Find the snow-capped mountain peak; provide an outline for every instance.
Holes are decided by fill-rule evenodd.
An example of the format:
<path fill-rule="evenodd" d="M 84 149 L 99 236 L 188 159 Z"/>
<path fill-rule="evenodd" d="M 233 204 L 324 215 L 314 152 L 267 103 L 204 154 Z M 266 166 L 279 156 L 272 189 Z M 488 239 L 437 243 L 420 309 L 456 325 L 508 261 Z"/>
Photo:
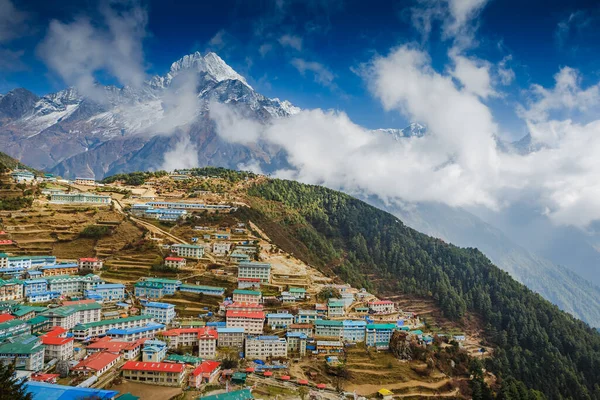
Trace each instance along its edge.
<path fill-rule="evenodd" d="M 227 63 L 216 54 L 211 51 L 203 56 L 199 51 L 192 54 L 186 55 L 172 64 L 169 73 L 170 77 L 176 76 L 180 71 L 185 70 L 192 69 L 198 72 L 204 72 L 212 79 L 217 82 L 228 80 L 238 80 L 243 83 L 251 89 L 253 88 L 247 83 L 245 78 L 232 69 Z"/>
<path fill-rule="evenodd" d="M 416 137 L 423 137 L 426 133 L 426 128 L 422 125 L 418 123 L 414 122 L 405 128 L 401 129 L 377 129 L 373 132 L 379 133 L 383 133 L 392 136 L 395 140 L 399 140 L 407 138 Z"/>

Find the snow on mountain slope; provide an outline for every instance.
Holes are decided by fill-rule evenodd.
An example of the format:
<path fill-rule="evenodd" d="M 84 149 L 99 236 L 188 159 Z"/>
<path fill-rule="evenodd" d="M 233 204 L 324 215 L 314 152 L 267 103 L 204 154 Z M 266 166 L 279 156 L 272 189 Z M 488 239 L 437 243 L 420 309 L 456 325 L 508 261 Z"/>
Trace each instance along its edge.
<path fill-rule="evenodd" d="M 392 136 L 396 140 L 400 140 L 405 138 L 416 137 L 423 137 L 426 133 L 426 128 L 422 125 L 418 123 L 414 122 L 405 128 L 401 129 L 392 129 L 388 128 L 376 129 L 371 132 L 373 132 L 386 134 Z"/>
<path fill-rule="evenodd" d="M 245 79 L 214 53 L 201 54 L 196 52 L 175 61 L 164 76 L 154 76 L 140 87 L 98 86 L 99 90 L 93 98 L 86 97 L 72 87 L 40 97 L 24 89 L 15 89 L 0 99 L 0 147 L 25 162 L 41 169 L 52 169 L 69 158 L 92 151 L 103 143 L 120 138 L 135 137 L 141 146 L 157 134 L 171 134 L 178 130 L 186 130 L 199 138 L 206 136 L 213 128 L 207 119 L 209 102 L 215 101 L 230 104 L 245 110 L 251 116 L 261 121 L 267 121 L 272 118 L 283 118 L 297 113 L 301 110 L 288 102 L 276 98 L 270 99 L 255 91 Z M 87 171 L 105 171 L 113 167 L 102 164 L 102 168 L 86 165 L 90 163 L 101 163 L 102 154 L 97 154 L 95 159 L 73 163 L 69 173 L 77 174 L 77 168 Z M 120 151 L 131 151 L 131 146 L 102 147 Z M 120 160 L 125 154 L 110 155 L 125 169 L 126 163 Z M 159 167 L 163 154 L 154 154 Z M 202 121 L 193 127 L 194 121 Z"/>

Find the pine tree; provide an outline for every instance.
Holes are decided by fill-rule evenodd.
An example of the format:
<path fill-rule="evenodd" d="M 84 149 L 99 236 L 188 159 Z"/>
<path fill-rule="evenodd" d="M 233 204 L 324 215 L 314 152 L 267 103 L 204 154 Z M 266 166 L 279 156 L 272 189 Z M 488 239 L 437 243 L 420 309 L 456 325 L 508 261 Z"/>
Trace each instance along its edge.
<path fill-rule="evenodd" d="M 13 363 L 6 365 L 0 363 L 0 400 L 33 400 L 32 394 L 26 392 L 25 381 L 19 381 L 15 376 L 15 364 Z"/>

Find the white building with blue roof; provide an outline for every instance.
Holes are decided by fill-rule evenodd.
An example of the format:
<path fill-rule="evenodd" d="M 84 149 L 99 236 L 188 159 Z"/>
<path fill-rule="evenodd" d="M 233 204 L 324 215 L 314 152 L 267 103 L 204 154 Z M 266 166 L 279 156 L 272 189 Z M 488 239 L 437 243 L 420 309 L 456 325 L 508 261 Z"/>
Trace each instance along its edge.
<path fill-rule="evenodd" d="M 246 338 L 245 347 L 245 353 L 244 355 L 246 359 L 256 359 L 265 360 L 269 358 L 287 358 L 288 352 L 287 342 L 286 339 L 275 336 L 266 336 L 250 336 Z"/>
<path fill-rule="evenodd" d="M 267 315 L 267 324 L 273 329 L 281 328 L 285 329 L 288 326 L 294 323 L 294 315 L 287 313 L 272 313 Z"/>
<path fill-rule="evenodd" d="M 288 352 L 297 354 L 302 357 L 306 355 L 306 345 L 308 340 L 308 336 L 304 333 L 300 332 L 287 332 L 286 336 L 288 348 Z"/>
<path fill-rule="evenodd" d="M 154 322 L 150 322 L 143 326 L 127 328 L 114 328 L 107 331 L 106 335 L 114 339 L 125 341 L 133 341 L 144 338 L 154 338 L 158 332 L 162 331 L 166 325 Z"/>
<path fill-rule="evenodd" d="M 24 288 L 24 292 L 25 298 L 33 294 L 42 292 L 46 292 L 48 287 L 47 279 L 28 279 L 23 281 Z"/>
<path fill-rule="evenodd" d="M 172 320 L 176 317 L 175 305 L 169 303 L 159 302 L 146 302 L 142 304 L 144 305 L 143 314 L 149 315 L 153 317 L 155 321 L 166 325 L 170 324 Z"/>
<path fill-rule="evenodd" d="M 97 285 L 93 290 L 89 290 L 85 292 L 86 298 L 91 298 L 97 300 L 106 301 L 110 302 L 113 301 L 122 301 L 125 297 L 125 285 L 119 284 L 106 283 Z"/>
<path fill-rule="evenodd" d="M 365 342 L 365 333 L 367 324 L 365 320 L 343 320 L 343 340 L 350 342 Z"/>
<path fill-rule="evenodd" d="M 144 342 L 144 346 L 142 350 L 142 362 L 161 362 L 166 356 L 168 347 L 166 342 L 160 340 L 154 339 L 149 339 Z"/>

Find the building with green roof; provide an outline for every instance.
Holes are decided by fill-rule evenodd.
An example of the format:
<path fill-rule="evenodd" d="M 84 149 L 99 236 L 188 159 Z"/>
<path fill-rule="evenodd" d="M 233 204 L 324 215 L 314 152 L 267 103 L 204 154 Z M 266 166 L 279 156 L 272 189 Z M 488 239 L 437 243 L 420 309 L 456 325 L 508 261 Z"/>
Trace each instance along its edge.
<path fill-rule="evenodd" d="M 201 294 L 213 296 L 223 296 L 225 289 L 221 287 L 216 287 L 200 285 L 182 284 L 179 289 L 182 292 L 196 293 Z"/>
<path fill-rule="evenodd" d="M 327 313 L 328 317 L 341 317 L 345 315 L 345 303 L 340 299 L 331 298 L 328 300 L 327 307 Z"/>
<path fill-rule="evenodd" d="M 178 290 L 182 283 L 181 281 L 177 280 L 162 278 L 145 278 L 144 280 L 137 282 L 134 286 L 135 295 L 138 297 L 143 297 L 153 299 L 159 299 L 166 295 L 173 295 Z"/>
<path fill-rule="evenodd" d="M 93 303 L 76 304 L 49 309 L 40 314 L 49 319 L 52 326 L 60 326 L 66 329 L 70 329 L 82 321 L 99 321 L 101 317 L 101 305 L 95 302 Z"/>
<path fill-rule="evenodd" d="M 123 329 L 134 328 L 144 326 L 153 321 L 152 317 L 149 315 L 140 315 L 136 316 L 132 316 L 124 318 L 110 319 L 78 324 L 71 329 L 76 340 L 83 341 L 95 337 L 101 336 L 111 329 Z"/>
<path fill-rule="evenodd" d="M 240 303 L 257 303 L 255 304 L 261 303 L 262 299 L 262 292 L 254 290 L 242 289 L 235 289 L 233 292 L 233 301 Z"/>
<path fill-rule="evenodd" d="M 4 280 L 0 279 L 0 301 L 12 301 L 10 300 L 18 301 L 22 300 L 23 296 L 23 282 L 17 279 Z"/>
<path fill-rule="evenodd" d="M 25 334 L 31 334 L 31 326 L 25 322 L 17 319 L 13 319 L 2 323 L 0 323 L 0 341 L 1 341 L 7 338 L 13 337 Z"/>
<path fill-rule="evenodd" d="M 19 305 L 12 313 L 17 319 L 26 320 L 30 319 L 44 312 L 49 308 L 41 306 L 35 306 Z"/>
<path fill-rule="evenodd" d="M 44 317 L 45 316 L 38 315 L 26 321 L 25 321 L 31 328 L 31 332 L 34 333 L 39 332 L 50 326 L 50 322 L 48 318 Z"/>
<path fill-rule="evenodd" d="M 232 391 L 213 395 L 200 396 L 195 400 L 249 400 L 254 399 L 254 397 L 249 389 L 241 389 L 243 390 Z M 240 375 L 236 380 L 242 381 L 242 379 Z M 245 384 L 245 375 L 243 381 Z M 234 376 L 238 374 L 237 372 Z"/>
<path fill-rule="evenodd" d="M 134 395 L 128 392 L 129 393 L 125 393 L 115 398 L 117 399 L 114 400 L 138 400 L 141 398 L 139 397 Z"/>
<path fill-rule="evenodd" d="M 167 361 L 177 363 L 189 364 L 195 366 L 197 366 L 201 364 L 203 360 L 202 358 L 194 356 L 188 354 L 184 355 L 175 354 L 171 354 L 164 360 Z"/>
<path fill-rule="evenodd" d="M 44 354 L 45 346 L 43 346 L 40 338 L 29 334 L 16 337 L 12 337 L 0 345 L 0 362 L 6 365 L 14 362 L 18 370 L 39 371 L 43 369 L 44 365 Z"/>
<path fill-rule="evenodd" d="M 344 331 L 343 321 L 339 320 L 317 320 L 314 322 L 315 326 L 315 336 L 325 338 L 332 338 L 339 339 L 343 337 L 343 329 Z"/>
<path fill-rule="evenodd" d="M 392 336 L 397 327 L 395 324 L 367 324 L 366 326 L 365 339 L 366 345 L 376 347 L 379 349 L 385 349 L 389 348 L 389 343 Z"/>

